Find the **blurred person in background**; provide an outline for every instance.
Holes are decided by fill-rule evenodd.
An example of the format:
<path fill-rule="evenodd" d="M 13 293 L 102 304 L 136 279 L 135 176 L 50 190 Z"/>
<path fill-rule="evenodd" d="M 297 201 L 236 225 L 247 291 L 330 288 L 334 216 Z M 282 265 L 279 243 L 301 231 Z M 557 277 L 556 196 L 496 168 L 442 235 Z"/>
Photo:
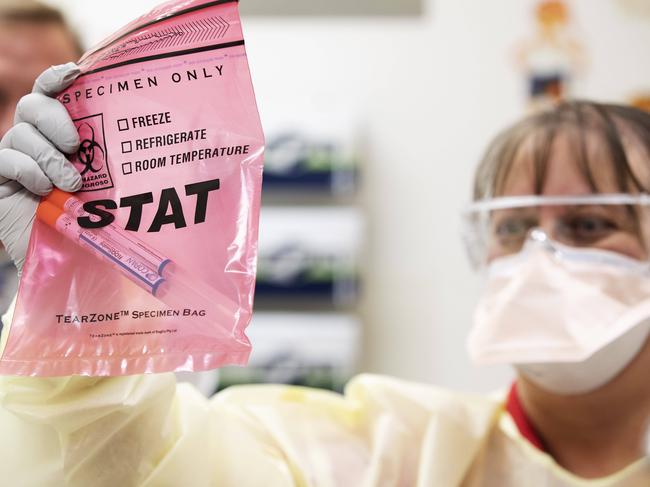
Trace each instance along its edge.
<path fill-rule="evenodd" d="M 82 53 L 82 48 L 78 38 L 59 11 L 36 1 L 26 0 L 0 0 L 0 136 L 4 135 L 14 124 L 14 114 L 18 100 L 31 91 L 34 81 L 39 74 L 49 66 L 65 63 L 71 59 L 78 59 Z M 0 312 L 5 313 L 17 289 L 18 279 L 15 267 L 4 249 L 0 249 Z"/>
<path fill-rule="evenodd" d="M 177 384 L 173 374 L 119 377 L 0 378 L 0 478 L 22 486 L 278 486 L 647 487 L 650 483 L 650 461 L 647 442 L 650 416 L 650 114 L 631 107 L 573 101 L 529 117 L 500 134 L 488 150 L 475 178 L 475 202 L 466 210 L 466 241 L 473 261 L 486 275 L 486 286 L 469 340 L 470 355 L 480 363 L 511 363 L 519 374 L 509 393 L 490 396 L 470 396 L 386 377 L 363 375 L 349 382 L 344 395 L 292 386 L 244 386 L 230 388 L 207 400 L 188 384 Z M 47 70 L 18 105 L 15 125 L 1 141 L 13 153 L 0 153 L 0 170 L 5 177 L 16 173 L 15 190 L 0 193 L 0 238 L 20 268 L 39 197 L 50 184 L 71 192 L 81 187 L 80 176 L 55 147 L 70 149 L 79 138 L 66 110 L 50 97 L 69 85 L 80 72 L 73 63 Z"/>

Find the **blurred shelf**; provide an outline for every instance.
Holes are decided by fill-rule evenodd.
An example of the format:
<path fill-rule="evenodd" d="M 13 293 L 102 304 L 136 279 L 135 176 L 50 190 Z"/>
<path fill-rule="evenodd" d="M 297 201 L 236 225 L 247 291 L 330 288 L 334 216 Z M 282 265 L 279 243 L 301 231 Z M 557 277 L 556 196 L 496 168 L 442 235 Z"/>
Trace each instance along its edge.
<path fill-rule="evenodd" d="M 358 184 L 359 175 L 355 158 L 351 150 L 342 143 L 321 138 L 312 137 L 296 132 L 288 132 L 269 137 L 265 152 L 265 163 L 263 187 L 264 195 L 277 195 L 319 195 L 323 197 L 349 197 L 355 194 Z"/>
<path fill-rule="evenodd" d="M 357 188 L 358 175 L 355 170 L 338 170 L 309 171 L 300 166 L 292 173 L 287 173 L 283 174 L 266 171 L 264 174 L 264 189 L 269 193 L 297 192 L 312 193 L 315 191 L 323 195 L 337 195 L 341 196 L 353 194 Z"/>
<path fill-rule="evenodd" d="M 262 194 L 262 207 L 332 207 L 336 208 L 341 207 L 358 206 L 358 198 L 357 194 L 340 194 L 334 195 L 330 193 L 325 193 L 304 189 L 293 189 L 290 191 L 270 191 L 265 188 Z"/>
<path fill-rule="evenodd" d="M 326 208 L 322 207 L 268 208 L 262 210 L 260 224 L 259 252 L 256 291 L 257 305 L 263 308 L 265 304 L 282 302 L 290 306 L 307 301 L 328 304 L 332 307 L 351 306 L 357 301 L 360 281 L 357 261 L 361 245 L 363 230 L 363 219 L 358 209 L 351 207 Z"/>
<path fill-rule="evenodd" d="M 329 135 L 307 135 L 298 131 L 287 130 L 269 137 L 266 151 L 259 235 L 259 250 L 254 315 L 248 334 L 254 347 L 249 367 L 221 369 L 220 389 L 236 384 L 271 382 L 316 387 L 339 391 L 355 371 L 361 349 L 361 324 L 356 312 L 362 280 L 358 263 L 364 239 L 365 219 L 357 202 L 360 176 L 354 149 L 353 132 L 336 123 Z"/>

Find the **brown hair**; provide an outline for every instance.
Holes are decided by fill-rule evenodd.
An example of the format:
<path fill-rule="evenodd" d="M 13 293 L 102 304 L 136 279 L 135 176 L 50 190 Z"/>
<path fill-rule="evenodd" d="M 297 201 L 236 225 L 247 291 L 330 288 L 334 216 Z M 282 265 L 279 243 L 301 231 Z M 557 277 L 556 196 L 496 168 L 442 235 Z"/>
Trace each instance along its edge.
<path fill-rule="evenodd" d="M 604 146 L 608 161 L 612 166 L 617 186 L 621 192 L 650 192 L 650 181 L 642 182 L 639 174 L 631 167 L 628 154 L 630 141 L 642 149 L 648 158 L 648 172 L 650 172 L 650 113 L 631 106 L 597 103 L 585 101 L 566 101 L 549 110 L 529 116 L 499 134 L 489 147 L 476 172 L 474 187 L 474 200 L 489 198 L 502 194 L 505 182 L 524 142 L 530 143 L 532 147 L 534 182 L 535 194 L 541 194 L 554 141 L 560 131 L 569 136 L 576 163 L 594 193 L 599 191 L 594 173 L 599 168 L 587 149 L 587 135 L 595 133 Z"/>
<path fill-rule="evenodd" d="M 24 22 L 38 24 L 55 24 L 60 26 L 69 36 L 78 54 L 81 55 L 84 50 L 78 35 L 70 26 L 62 12 L 57 9 L 35 0 L 0 0 L 0 21 L 9 22 Z"/>

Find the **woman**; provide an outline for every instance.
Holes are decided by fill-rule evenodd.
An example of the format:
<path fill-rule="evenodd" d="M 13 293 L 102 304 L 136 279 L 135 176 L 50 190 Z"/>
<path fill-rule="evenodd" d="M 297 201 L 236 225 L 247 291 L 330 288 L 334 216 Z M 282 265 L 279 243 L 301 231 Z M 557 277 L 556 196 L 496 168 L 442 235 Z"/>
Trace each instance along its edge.
<path fill-rule="evenodd" d="M 171 374 L 109 378 L 3 378 L 0 388 L 3 398 L 0 410 L 0 479 L 11 479 L 7 485 L 42 486 L 293 486 L 549 486 L 638 487 L 650 485 L 650 462 L 645 444 L 650 418 L 650 348 L 647 319 L 648 206 L 644 196 L 650 187 L 650 115 L 631 108 L 585 104 L 569 104 L 519 123 L 495 140 L 477 174 L 476 203 L 468 212 L 468 244 L 477 265 L 488 268 L 488 284 L 470 340 L 470 352 L 477 361 L 513 363 L 520 375 L 507 397 L 472 397 L 382 377 L 362 376 L 349 383 L 344 397 L 321 391 L 281 386 L 232 387 L 207 401 L 188 385 L 176 385 Z M 0 237 L 19 267 L 22 263 L 38 198 L 31 193 L 46 194 L 53 184 L 67 191 L 77 190 L 81 181 L 58 151 L 74 151 L 76 132 L 63 108 L 48 97 L 66 87 L 78 73 L 73 65 L 46 71 L 17 109 L 17 126 L 2 140 L 0 175 L 11 180 L 0 187 Z"/>

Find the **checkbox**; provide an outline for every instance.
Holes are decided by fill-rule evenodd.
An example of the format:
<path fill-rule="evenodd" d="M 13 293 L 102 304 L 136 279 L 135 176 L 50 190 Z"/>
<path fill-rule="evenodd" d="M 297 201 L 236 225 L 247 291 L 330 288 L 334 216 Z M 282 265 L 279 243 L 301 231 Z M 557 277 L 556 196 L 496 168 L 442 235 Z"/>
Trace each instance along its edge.
<path fill-rule="evenodd" d="M 125 131 L 129 130 L 129 126 L 128 119 L 124 118 L 126 119 L 119 119 L 117 122 L 119 131 Z"/>
<path fill-rule="evenodd" d="M 132 148 L 132 142 L 130 141 L 124 141 L 126 142 L 122 142 L 122 153 L 124 154 L 131 153 L 133 149 Z"/>
<path fill-rule="evenodd" d="M 128 175 L 132 174 L 132 162 L 122 163 L 122 170 L 124 175 Z"/>

